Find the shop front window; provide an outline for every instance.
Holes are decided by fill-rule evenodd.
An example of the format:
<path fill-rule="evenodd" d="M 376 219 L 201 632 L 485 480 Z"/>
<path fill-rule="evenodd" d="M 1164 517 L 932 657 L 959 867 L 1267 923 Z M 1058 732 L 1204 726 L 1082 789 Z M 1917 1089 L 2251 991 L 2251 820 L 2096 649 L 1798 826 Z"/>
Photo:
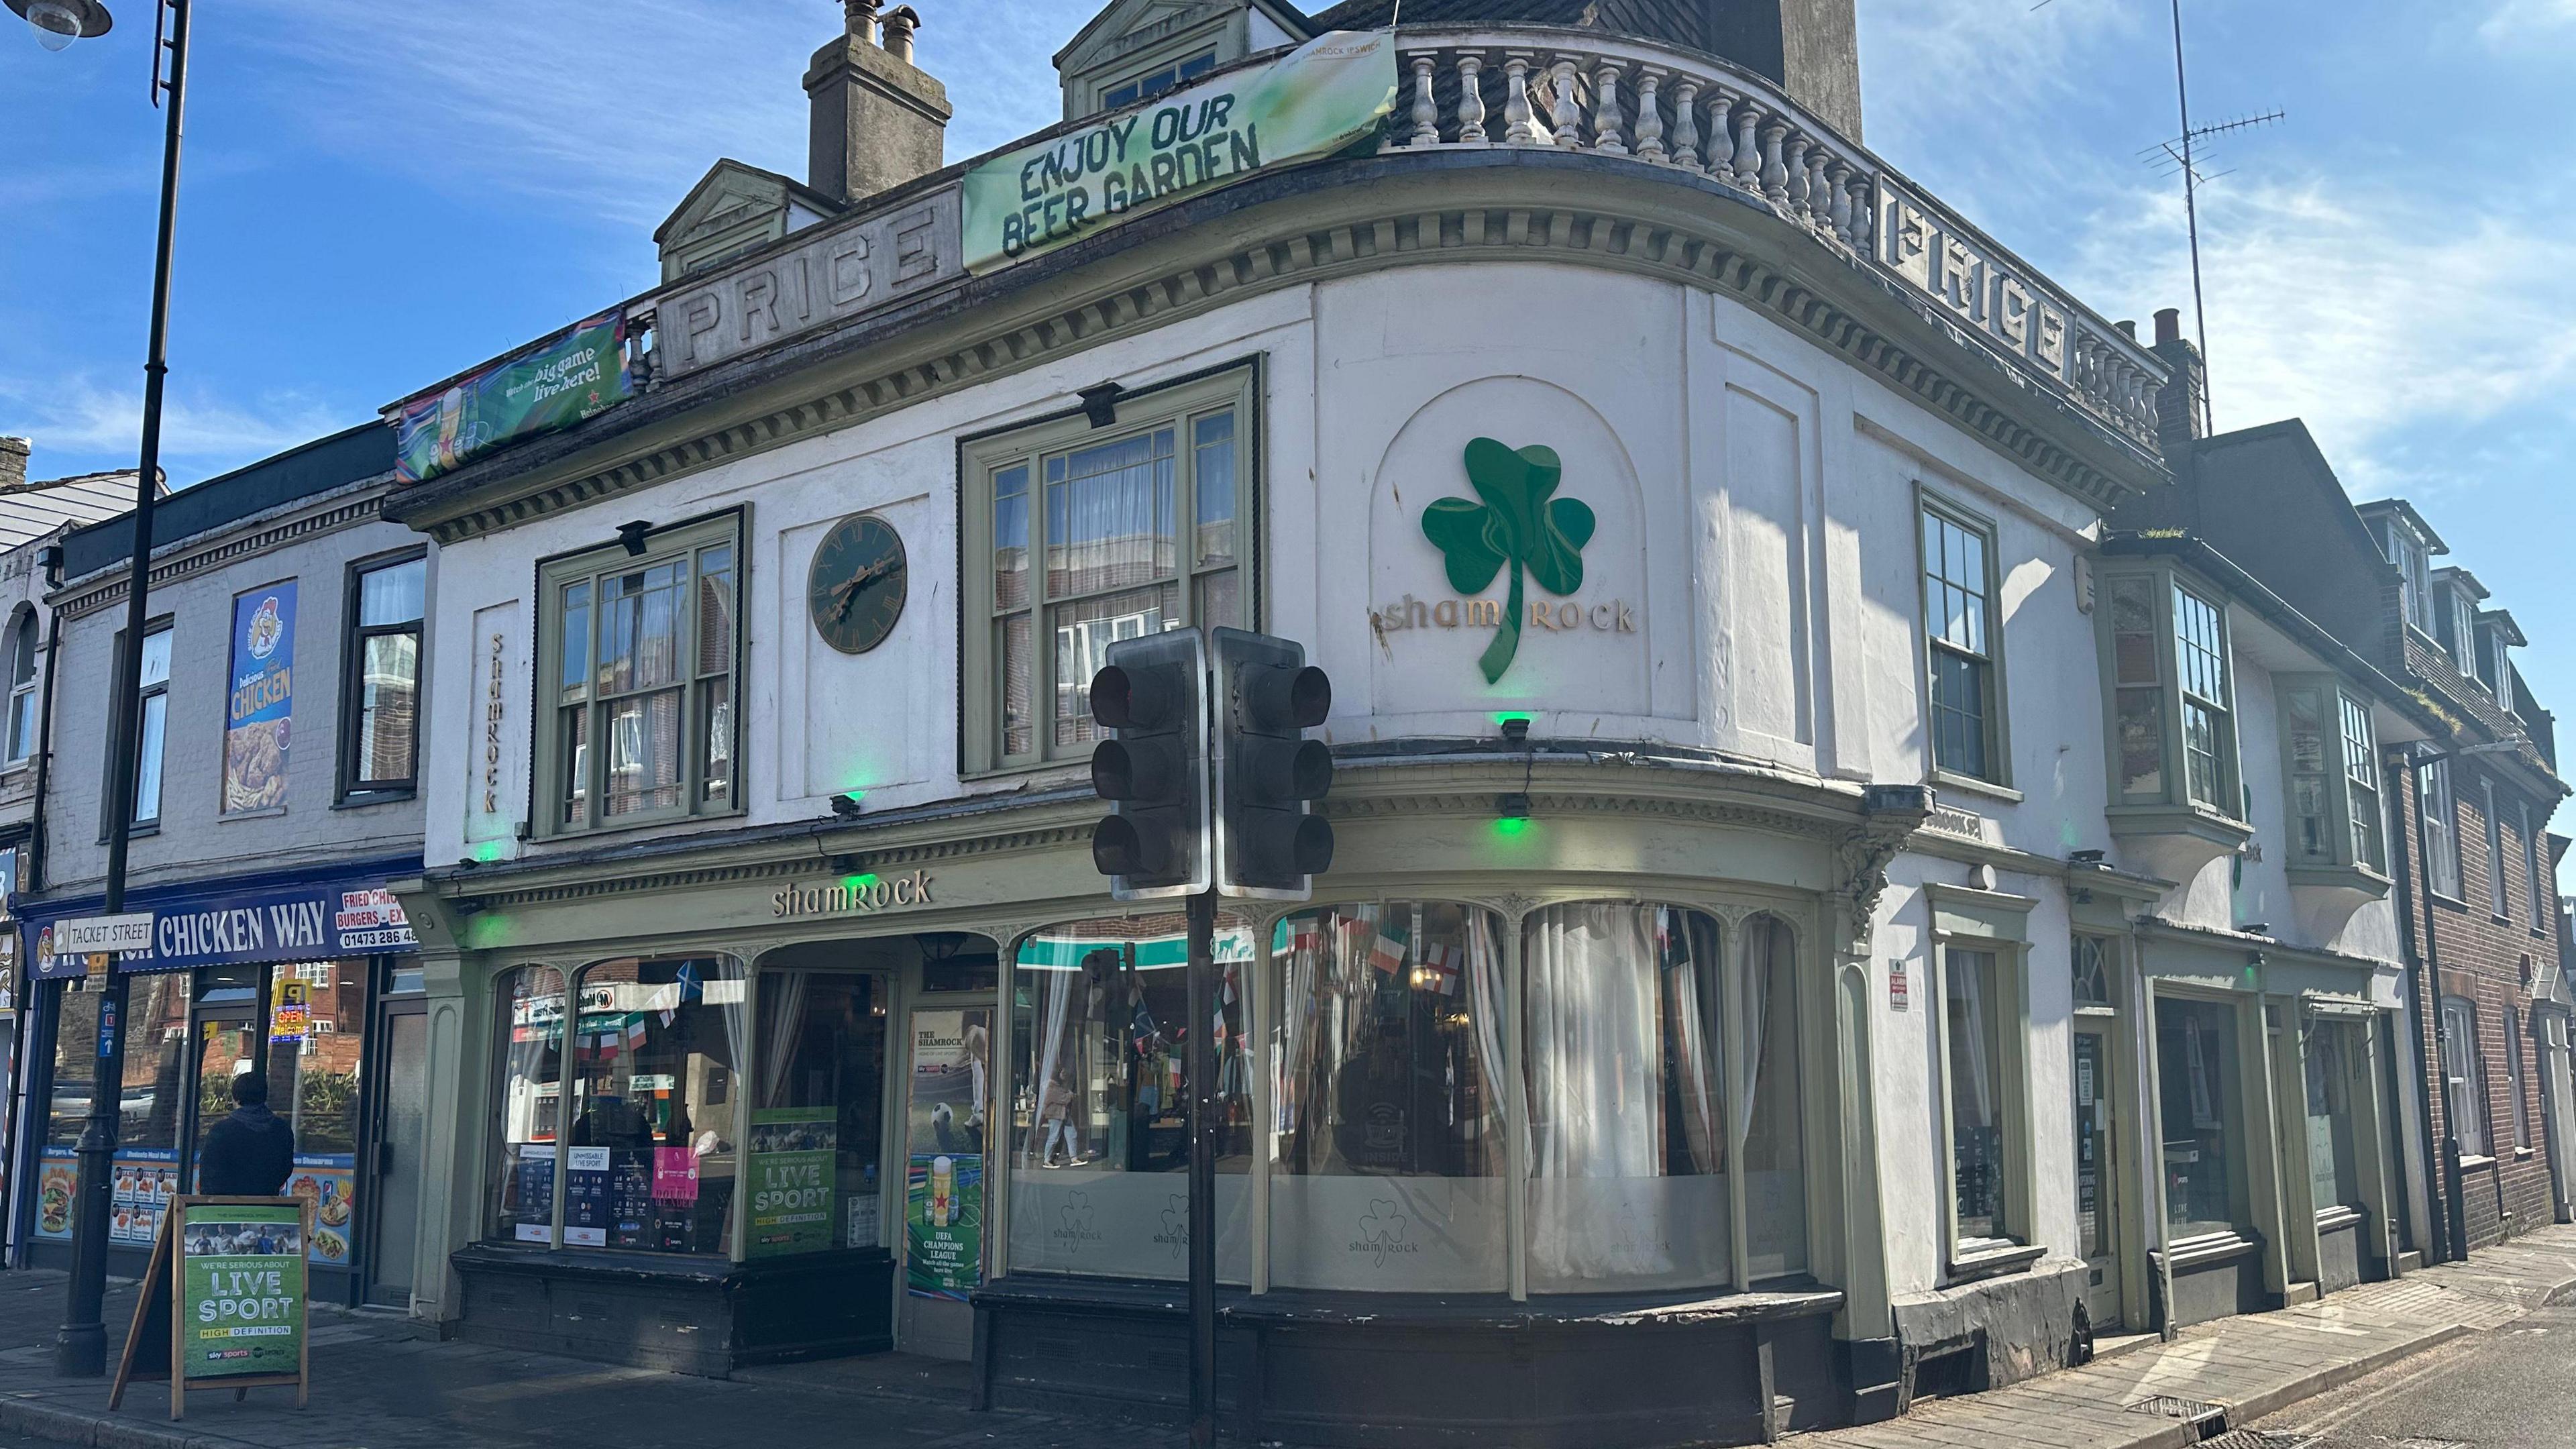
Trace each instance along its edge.
<path fill-rule="evenodd" d="M 1273 934 L 1284 994 L 1276 1026 L 1270 1241 L 1272 1282 L 1281 1286 L 1368 1290 L 1493 1292 L 1506 1289 L 1505 1163 L 1500 1086 L 1503 970 L 1499 917 L 1477 908 L 1446 904 L 1389 903 L 1338 907 L 1287 917 Z"/>
<path fill-rule="evenodd" d="M 2160 1083 L 2159 1120 L 2169 1237 L 2175 1241 L 2234 1230 L 2236 1223 L 2232 1177 L 2234 1095 L 2237 1081 L 2235 1009 L 2227 1004 L 2187 999 L 2163 999 L 2156 1002 L 2157 1059 Z"/>
<path fill-rule="evenodd" d="M 288 1119 L 294 1131 L 296 1169 L 286 1191 L 314 1202 L 315 1226 L 311 1257 L 316 1262 L 346 1268 L 351 1262 L 362 1053 L 365 1041 L 365 960 L 286 964 L 274 968 L 269 1026 L 268 1073 L 271 1110 Z"/>
<path fill-rule="evenodd" d="M 2362 1060 L 2357 1027 L 2352 1023 L 2319 1020 L 2311 1025 L 2304 1059 L 2306 1124 L 2313 1210 L 2320 1213 L 2360 1206 L 2353 1098 L 2357 1064 Z"/>
<path fill-rule="evenodd" d="M 886 978 L 863 973 L 798 971 L 764 974 L 760 997 L 760 1043 L 753 1110 L 746 1257 L 758 1258 L 838 1248 L 871 1248 L 883 1245 L 884 1219 L 881 1172 L 889 997 Z M 693 1201 L 701 1179 L 656 1177 L 665 1198 Z"/>
<path fill-rule="evenodd" d="M 1047 929 L 1022 941 L 1015 954 L 1012 1031 L 1010 1261 L 1013 1269 L 1181 1280 L 1187 1273 L 1189 1132 L 1187 1114 L 1189 1033 L 1186 921 L 1176 915 L 1072 923 Z M 1230 916 L 1218 920 L 1214 953 L 1220 975 L 1211 1028 L 1218 1063 L 1217 1270 L 1221 1281 L 1250 1281 L 1249 1184 L 1253 1143 L 1247 1010 L 1254 941 L 1249 924 Z"/>
<path fill-rule="evenodd" d="M 531 965 L 505 973 L 496 983 L 496 1143 L 486 1195 L 488 1235 L 500 1240 L 539 1244 L 552 1243 L 555 1160 L 560 1141 L 561 1074 L 565 1019 L 564 984 L 560 971 Z"/>
<path fill-rule="evenodd" d="M 2000 1033 L 2005 1029 L 1997 952 L 1945 948 L 1943 1017 L 1955 1239 L 1963 1245 L 1985 1245 L 2011 1240 L 2021 1227 L 2009 1217 L 2005 1088 L 2007 1059 Z"/>
<path fill-rule="evenodd" d="M 731 1210 L 738 1161 L 735 1075 L 746 1054 L 745 986 L 738 963 L 724 957 L 611 960 L 583 968 L 575 987 L 576 1012 L 567 1063 L 573 1117 L 565 1132 L 562 1179 L 565 1245 L 686 1254 L 728 1254 L 731 1249 Z"/>

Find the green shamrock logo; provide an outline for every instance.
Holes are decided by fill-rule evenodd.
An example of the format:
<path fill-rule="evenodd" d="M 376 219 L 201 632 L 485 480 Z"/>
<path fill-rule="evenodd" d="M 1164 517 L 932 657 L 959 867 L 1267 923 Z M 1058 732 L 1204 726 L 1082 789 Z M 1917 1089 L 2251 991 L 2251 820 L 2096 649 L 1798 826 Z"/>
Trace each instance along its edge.
<path fill-rule="evenodd" d="M 1448 580 L 1462 595 L 1482 592 L 1506 565 L 1511 577 L 1499 633 L 1478 661 L 1489 684 L 1498 681 L 1515 657 L 1526 611 L 1524 573 L 1555 595 L 1568 596 L 1579 590 L 1584 572 L 1580 552 L 1595 532 L 1596 516 L 1586 504 L 1570 498 L 1552 498 L 1562 479 L 1563 465 L 1554 450 L 1540 445 L 1514 450 L 1493 439 L 1479 437 L 1466 446 L 1463 459 L 1471 483 L 1482 503 L 1447 496 L 1430 504 L 1422 517 L 1423 534 L 1444 553 Z"/>

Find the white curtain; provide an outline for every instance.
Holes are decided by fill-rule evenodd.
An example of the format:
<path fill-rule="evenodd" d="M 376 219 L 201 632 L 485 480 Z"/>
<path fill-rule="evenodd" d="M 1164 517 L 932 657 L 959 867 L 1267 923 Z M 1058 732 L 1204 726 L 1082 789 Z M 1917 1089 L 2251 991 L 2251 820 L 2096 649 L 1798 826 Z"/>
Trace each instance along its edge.
<path fill-rule="evenodd" d="M 770 972 L 762 984 L 761 1004 L 763 1021 L 762 1042 L 766 1055 L 759 1065 L 760 1090 L 757 1105 L 765 1108 L 786 1105 L 787 1075 L 794 1066 L 809 976 L 803 972 Z"/>
<path fill-rule="evenodd" d="M 1634 1178 L 1659 1176 L 1658 1149 L 1663 1137 L 1656 951 L 1649 929 L 1650 912 L 1630 905 L 1586 904 L 1553 908 L 1533 916 L 1524 938 L 1533 1172 L 1547 1177 Z"/>
<path fill-rule="evenodd" d="M 1665 1026 L 1672 1042 L 1671 1056 L 1678 1067 L 1682 1128 L 1694 1168 L 1707 1174 L 1725 1171 L 1727 1160 L 1721 1101 L 1719 1033 L 1713 1029 L 1720 1007 L 1714 976 L 1703 990 L 1703 974 L 1714 965 L 1718 947 L 1712 922 L 1687 912 L 1658 910 L 1658 933 L 1668 991 Z"/>

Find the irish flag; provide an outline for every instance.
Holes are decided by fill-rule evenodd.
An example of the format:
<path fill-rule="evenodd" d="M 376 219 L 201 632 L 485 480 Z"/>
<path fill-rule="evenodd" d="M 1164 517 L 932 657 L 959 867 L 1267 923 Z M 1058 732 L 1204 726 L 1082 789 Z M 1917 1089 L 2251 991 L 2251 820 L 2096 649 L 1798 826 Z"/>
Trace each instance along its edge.
<path fill-rule="evenodd" d="M 1399 974 L 1404 968 L 1410 942 L 1410 922 L 1389 911 L 1387 919 L 1380 924 L 1368 953 L 1369 964 L 1377 970 L 1390 975 Z"/>

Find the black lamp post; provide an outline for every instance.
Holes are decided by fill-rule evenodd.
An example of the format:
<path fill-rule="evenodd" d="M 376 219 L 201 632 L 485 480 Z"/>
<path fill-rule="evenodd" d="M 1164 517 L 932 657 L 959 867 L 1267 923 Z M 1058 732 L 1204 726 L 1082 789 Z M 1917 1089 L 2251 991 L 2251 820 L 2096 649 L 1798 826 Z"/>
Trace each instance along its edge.
<path fill-rule="evenodd" d="M 161 0 L 166 36 L 157 30 L 153 100 L 167 96 L 165 142 L 148 350 L 126 628 L 115 668 L 113 697 L 119 726 L 109 769 L 110 836 L 102 912 L 111 916 L 123 912 L 130 828 L 134 812 L 140 732 L 139 665 L 147 613 L 147 589 L 157 485 L 166 360 L 167 317 L 181 141 L 190 0 Z M 129 980 L 111 969 L 101 1006 L 88 1121 L 78 1145 L 78 1173 L 71 1281 L 65 1321 L 58 1334 L 56 1370 L 62 1376 L 101 1376 L 105 1371 L 106 1337 L 102 1321 L 113 1158 L 119 1133 Z M 110 30 L 112 18 L 100 0 L 4 0 L 33 26 L 40 44 L 55 51 Z M 168 70 L 163 80 L 159 50 L 166 45 Z"/>

